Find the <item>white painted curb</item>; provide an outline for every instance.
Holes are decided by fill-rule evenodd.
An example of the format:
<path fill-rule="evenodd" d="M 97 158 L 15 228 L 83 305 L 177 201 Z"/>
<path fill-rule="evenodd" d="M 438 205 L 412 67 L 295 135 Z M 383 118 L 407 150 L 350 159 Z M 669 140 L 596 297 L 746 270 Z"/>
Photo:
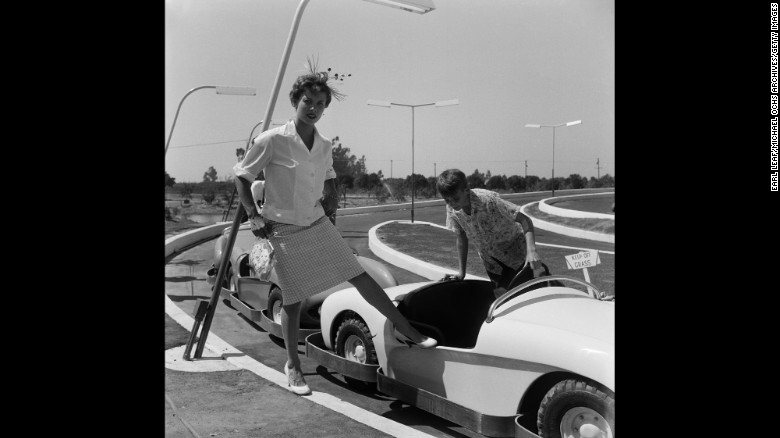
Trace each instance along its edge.
<path fill-rule="evenodd" d="M 540 211 L 544 212 L 551 215 L 574 218 L 586 218 L 615 219 L 614 214 L 610 214 L 593 212 L 589 212 L 562 208 L 551 205 L 551 203 L 572 198 L 577 198 L 589 196 L 595 196 L 609 194 L 614 194 L 614 192 L 604 192 L 601 193 L 573 195 L 542 199 L 539 203 L 538 207 Z"/>
<path fill-rule="evenodd" d="M 520 210 L 531 219 L 535 227 L 560 234 L 591 240 L 615 244 L 615 236 L 612 234 L 601 233 L 574 228 L 565 226 L 542 220 L 533 216 L 527 212 L 527 208 L 536 203 L 534 202 L 523 205 Z"/>
<path fill-rule="evenodd" d="M 218 235 L 227 227 L 231 226 L 233 222 L 220 222 L 215 224 L 195 229 L 172 236 L 165 240 L 165 257 L 166 257 L 190 247 L 200 242 L 208 240 Z"/>

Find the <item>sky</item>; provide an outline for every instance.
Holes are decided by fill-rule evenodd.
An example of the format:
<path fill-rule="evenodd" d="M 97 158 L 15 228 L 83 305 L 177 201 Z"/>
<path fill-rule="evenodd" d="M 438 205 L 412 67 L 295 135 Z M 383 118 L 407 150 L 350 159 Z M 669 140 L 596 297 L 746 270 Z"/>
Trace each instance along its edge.
<path fill-rule="evenodd" d="M 335 87 L 347 96 L 342 102 L 334 99 L 316 128 L 328 139 L 338 136 L 341 144 L 359 158 L 365 156 L 368 173 L 381 170 L 385 177 L 404 177 L 412 173 L 412 148 L 415 173 L 431 176 L 454 167 L 469 175 L 476 169 L 496 175 L 533 175 L 550 178 L 553 167 L 557 178 L 576 174 L 590 178 L 615 173 L 615 0 L 433 0 L 437 9 L 421 15 L 360 0 L 310 0 L 304 10 L 271 119 L 276 124 L 291 119 L 295 113 L 287 95 L 296 77 L 307 72 L 307 58 L 318 59 L 319 69 L 348 76 Z M 171 136 L 164 169 L 178 182 L 199 182 L 212 165 L 221 181 L 226 179 L 236 161 L 236 148 L 244 148 L 254 127 L 263 120 L 299 0 L 165 0 L 165 141 Z M 181 101 L 191 89 L 202 86 L 255 87 L 256 96 L 217 95 L 212 88 L 197 90 Z M 387 107 L 367 106 L 368 99 L 417 105 L 457 99 L 455 106 Z M 525 128 L 526 124 L 555 125 L 582 119 L 582 124 L 558 128 Z M 180 102 L 181 108 L 172 133 L 171 128 Z"/>

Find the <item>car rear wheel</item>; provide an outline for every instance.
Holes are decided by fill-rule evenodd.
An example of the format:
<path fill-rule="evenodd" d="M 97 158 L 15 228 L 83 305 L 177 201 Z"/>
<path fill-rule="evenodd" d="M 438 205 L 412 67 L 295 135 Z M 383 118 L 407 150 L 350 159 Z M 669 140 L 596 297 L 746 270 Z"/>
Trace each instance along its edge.
<path fill-rule="evenodd" d="M 358 318 L 351 317 L 344 320 L 339 327 L 336 334 L 336 353 L 347 360 L 364 364 L 376 364 L 378 363 L 372 335 L 366 324 Z M 346 376 L 344 376 L 346 383 L 359 389 L 365 390 L 372 389 L 376 385 L 371 383 L 365 382 Z"/>
<path fill-rule="evenodd" d="M 560 382 L 547 392 L 539 408 L 537 418 L 537 425 L 540 437 L 545 438 L 615 438 L 615 405 L 614 396 L 610 395 L 606 389 L 592 381 L 585 379 L 568 379 Z"/>
<path fill-rule="evenodd" d="M 277 287 L 273 286 L 269 294 L 268 305 L 268 309 L 269 317 L 277 324 L 281 324 L 281 315 L 283 302 L 281 290 Z"/>

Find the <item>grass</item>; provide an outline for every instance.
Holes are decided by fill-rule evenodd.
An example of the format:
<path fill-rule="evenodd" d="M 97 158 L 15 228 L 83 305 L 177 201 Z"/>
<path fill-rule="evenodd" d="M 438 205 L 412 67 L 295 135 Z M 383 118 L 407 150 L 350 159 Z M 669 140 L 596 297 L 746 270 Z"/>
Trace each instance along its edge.
<path fill-rule="evenodd" d="M 458 272 L 459 267 L 455 235 L 451 231 L 426 224 L 392 222 L 377 228 L 377 237 L 387 246 L 417 259 Z M 537 245 L 537 252 L 552 274 L 567 275 L 584 280 L 584 274 L 582 270 L 569 270 L 564 257 L 580 251 L 577 250 Z M 615 275 L 614 255 L 604 253 L 600 253 L 601 264 L 588 269 L 590 282 L 600 290 L 610 295 L 615 295 L 614 279 Z M 466 273 L 487 278 L 487 274 L 475 246 L 470 241 L 467 259 Z M 572 286 L 573 282 L 566 285 Z"/>

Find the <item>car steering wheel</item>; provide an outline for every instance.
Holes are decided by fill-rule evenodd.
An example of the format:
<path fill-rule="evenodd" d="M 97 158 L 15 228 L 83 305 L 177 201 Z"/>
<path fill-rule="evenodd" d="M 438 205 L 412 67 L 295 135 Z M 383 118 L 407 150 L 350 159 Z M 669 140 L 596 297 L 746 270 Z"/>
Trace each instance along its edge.
<path fill-rule="evenodd" d="M 534 278 L 533 271 L 531 264 L 527 264 L 518 272 L 510 282 L 506 289 L 510 290 L 519 285 Z M 543 276 L 549 276 L 550 274 L 549 270 L 546 264 L 540 262 L 545 272 Z"/>

